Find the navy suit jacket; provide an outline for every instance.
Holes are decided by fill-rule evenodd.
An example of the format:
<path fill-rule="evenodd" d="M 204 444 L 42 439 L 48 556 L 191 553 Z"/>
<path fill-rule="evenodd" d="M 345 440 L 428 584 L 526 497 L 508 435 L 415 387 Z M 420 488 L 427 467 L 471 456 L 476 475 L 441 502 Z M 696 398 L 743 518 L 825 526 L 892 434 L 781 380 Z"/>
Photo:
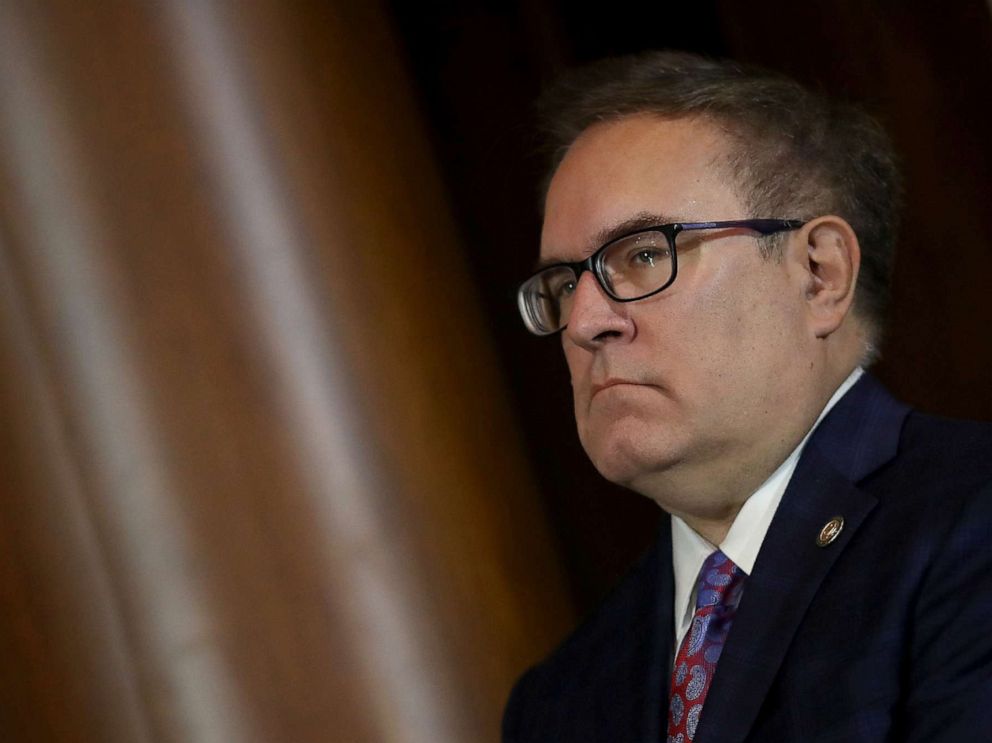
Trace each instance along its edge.
<path fill-rule="evenodd" d="M 949 421 L 922 415 L 897 402 L 867 374 L 837 404 L 810 438 L 762 545 L 718 665 L 697 730 L 695 743 L 992 741 L 992 425 Z M 527 672 L 514 688 L 504 716 L 503 733 L 505 743 L 611 741 L 630 743 L 663 741 L 673 645 L 673 576 L 669 521 L 666 517 L 656 544 L 598 610 L 544 662 Z M 824 548 L 815 543 L 822 526 L 834 516 L 843 516 L 845 526 L 835 541 Z"/>

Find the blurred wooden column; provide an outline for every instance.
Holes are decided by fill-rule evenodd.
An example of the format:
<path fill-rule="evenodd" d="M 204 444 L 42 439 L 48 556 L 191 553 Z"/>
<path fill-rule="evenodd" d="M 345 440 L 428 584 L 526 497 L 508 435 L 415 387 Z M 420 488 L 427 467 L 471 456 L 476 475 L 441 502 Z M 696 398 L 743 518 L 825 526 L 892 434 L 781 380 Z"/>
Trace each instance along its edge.
<path fill-rule="evenodd" d="M 0 0 L 0 688 L 0 740 L 23 742 L 478 741 L 495 739 L 501 706 L 517 672 L 547 649 L 571 619 L 539 509 L 411 92 L 386 20 L 374 3 L 283 2 Z"/>

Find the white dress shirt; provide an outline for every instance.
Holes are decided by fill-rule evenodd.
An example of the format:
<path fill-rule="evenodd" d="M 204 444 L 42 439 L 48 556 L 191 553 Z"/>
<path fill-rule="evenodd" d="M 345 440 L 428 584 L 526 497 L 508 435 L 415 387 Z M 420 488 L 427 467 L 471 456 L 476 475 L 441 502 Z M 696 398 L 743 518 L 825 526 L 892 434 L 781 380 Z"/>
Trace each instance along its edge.
<path fill-rule="evenodd" d="M 750 574 L 767 531 L 794 471 L 806 442 L 828 412 L 863 374 L 863 368 L 857 367 L 834 393 L 807 434 L 787 458 L 772 474 L 743 504 L 719 549 L 746 574 Z M 718 548 L 707 541 L 677 516 L 672 516 L 671 521 L 675 594 L 674 606 L 675 648 L 679 647 L 682 640 L 690 627 L 695 608 L 697 578 L 705 558 Z"/>

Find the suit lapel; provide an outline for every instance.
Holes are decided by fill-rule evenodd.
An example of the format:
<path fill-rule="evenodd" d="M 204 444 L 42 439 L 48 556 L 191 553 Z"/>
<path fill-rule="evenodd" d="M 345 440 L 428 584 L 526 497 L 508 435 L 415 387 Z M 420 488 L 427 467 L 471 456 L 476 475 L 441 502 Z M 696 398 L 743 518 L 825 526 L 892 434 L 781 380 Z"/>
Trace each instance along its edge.
<path fill-rule="evenodd" d="M 700 743 L 735 743 L 744 740 L 756 717 L 806 610 L 824 578 L 875 503 L 875 498 L 859 491 L 836 473 L 818 456 L 804 457 L 791 482 L 802 482 L 802 488 L 790 486 L 794 496 L 788 499 L 784 497 L 763 544 L 752 573 L 747 580 L 741 602 L 710 689 L 696 741 Z M 816 538 L 824 524 L 834 516 L 843 516 L 845 523 L 842 531 L 833 543 L 823 548 L 816 546 Z"/>
<path fill-rule="evenodd" d="M 891 398 L 878 383 L 866 374 L 831 411 L 810 439 L 776 513 L 747 582 L 740 605 L 711 686 L 695 743 L 738 743 L 746 738 L 810 603 L 828 572 L 878 501 L 854 484 L 895 456 L 900 428 L 908 409 Z M 822 548 L 815 540 L 826 522 L 837 516 L 844 517 L 844 528 L 834 542 Z"/>

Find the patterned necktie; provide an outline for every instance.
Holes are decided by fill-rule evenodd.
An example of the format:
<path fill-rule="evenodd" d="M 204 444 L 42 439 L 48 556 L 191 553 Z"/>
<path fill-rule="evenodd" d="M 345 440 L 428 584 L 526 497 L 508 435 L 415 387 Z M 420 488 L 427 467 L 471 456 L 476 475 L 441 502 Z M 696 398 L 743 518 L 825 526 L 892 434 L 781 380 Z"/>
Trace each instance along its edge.
<path fill-rule="evenodd" d="M 696 606 L 690 629 L 682 641 L 677 655 L 670 685 L 671 693 L 668 715 L 667 743 L 688 743 L 693 740 L 709 687 L 740 599 L 746 574 L 721 552 L 717 551 L 706 557 L 698 578 Z"/>

